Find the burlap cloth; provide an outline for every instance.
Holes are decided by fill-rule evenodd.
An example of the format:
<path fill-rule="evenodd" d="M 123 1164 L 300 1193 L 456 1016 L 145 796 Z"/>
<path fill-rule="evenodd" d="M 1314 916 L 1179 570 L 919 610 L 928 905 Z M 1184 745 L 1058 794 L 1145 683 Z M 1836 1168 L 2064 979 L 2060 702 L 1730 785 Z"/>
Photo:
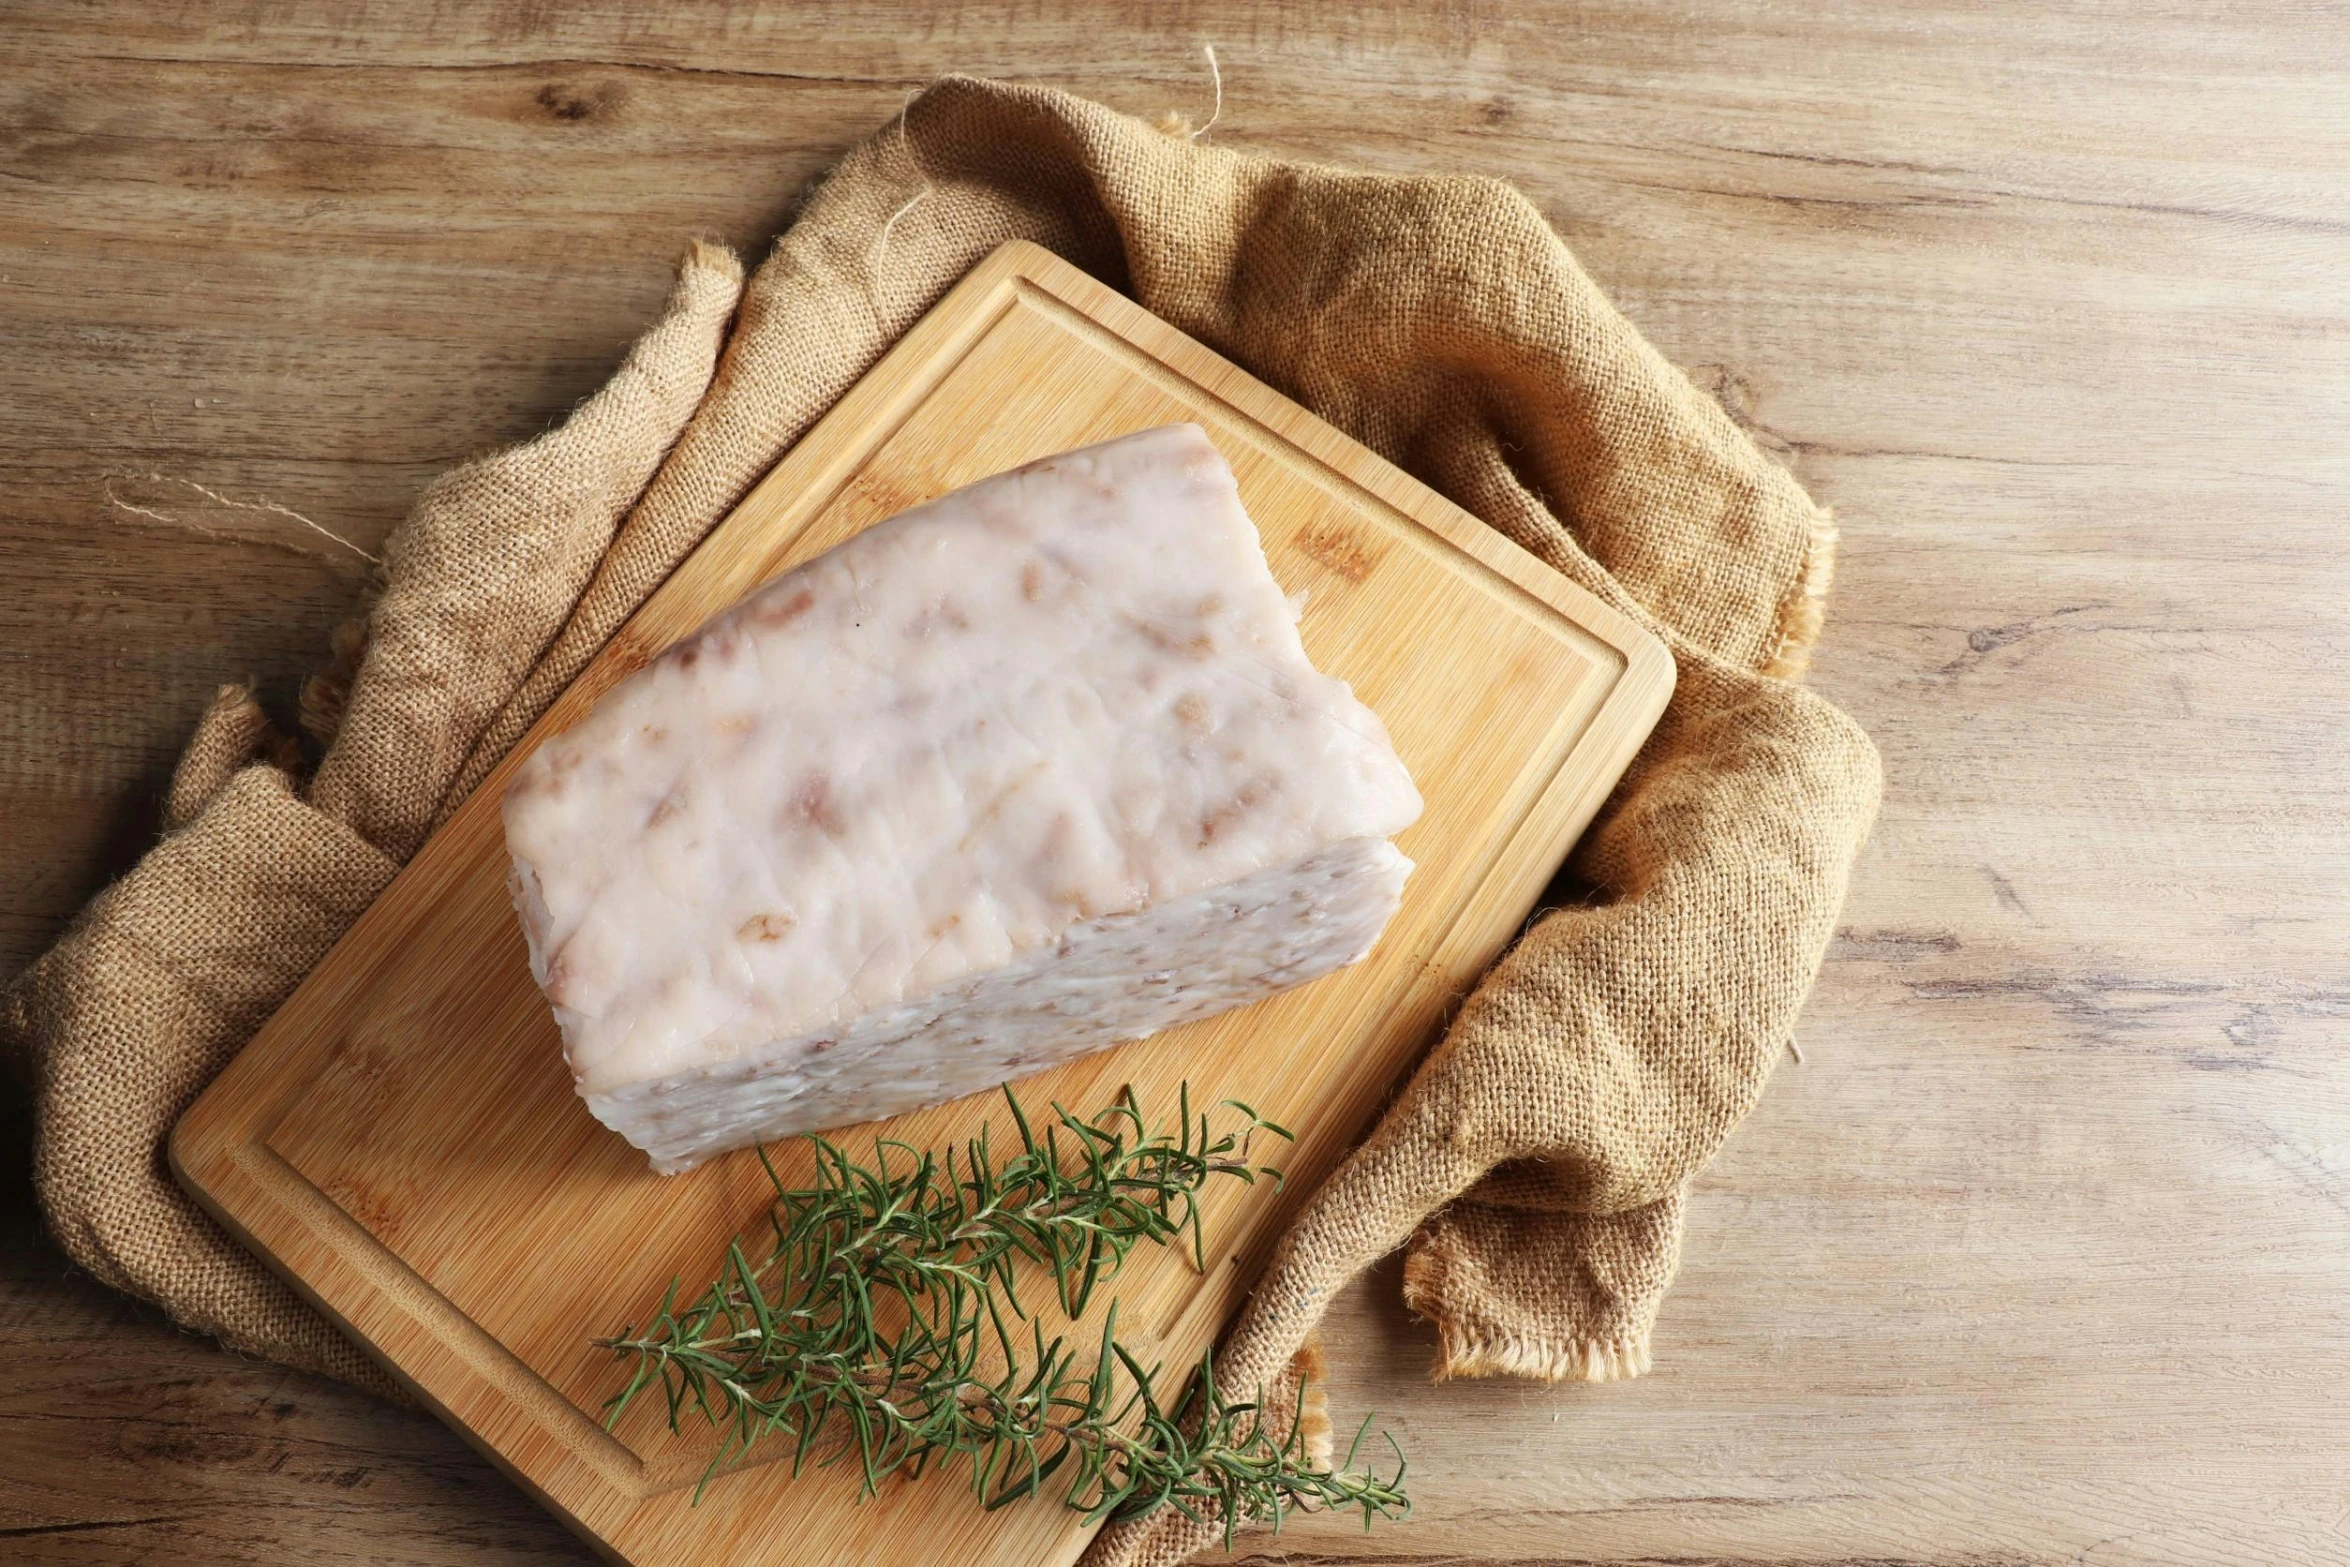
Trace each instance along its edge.
<path fill-rule="evenodd" d="M 1300 400 L 1664 638 L 1679 663 L 1672 707 L 1569 867 L 1593 894 L 1539 920 L 1474 994 L 1371 1137 L 1305 1208 L 1219 1356 L 1230 1387 L 1278 1384 L 1337 1289 L 1374 1259 L 1407 1245 L 1406 1300 L 1438 1330 L 1436 1374 L 1608 1378 L 1644 1371 L 1659 1302 L 1675 1270 L 1687 1186 L 1758 1096 L 1814 976 L 1880 791 L 1877 755 L 1853 721 L 1796 682 L 1817 629 L 1833 544 L 1822 511 L 1607 303 L 1528 201 L 1492 180 L 1366 175 L 1247 157 L 1050 90 L 947 79 L 840 164 L 747 286 L 731 254 L 694 246 L 668 306 L 609 385 L 553 434 L 445 475 L 391 539 L 368 629 L 304 695 L 304 722 L 327 748 L 309 779 L 242 689 L 222 690 L 172 780 L 163 839 L 8 990 L 0 1029 L 36 1085 L 38 1190 L 58 1240 L 80 1266 L 236 1348 L 384 1389 L 376 1368 L 205 1217 L 169 1178 L 162 1143 L 174 1118 L 651 590 L 878 355 L 976 261 L 1013 236 L 1041 242 Z M 1102 1535 L 1097 1562 L 1173 1563 L 1217 1532 L 1170 1513 Z"/>

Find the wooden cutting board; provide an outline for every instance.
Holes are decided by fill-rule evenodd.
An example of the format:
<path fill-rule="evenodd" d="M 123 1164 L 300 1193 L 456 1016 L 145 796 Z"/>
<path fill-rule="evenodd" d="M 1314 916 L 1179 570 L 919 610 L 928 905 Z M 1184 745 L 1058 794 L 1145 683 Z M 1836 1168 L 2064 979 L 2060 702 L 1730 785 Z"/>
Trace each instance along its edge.
<path fill-rule="evenodd" d="M 1297 1132 L 1285 1186 L 1220 1190 L 1208 1205 L 1208 1271 L 1177 1250 L 1141 1253 L 1118 1282 L 1121 1330 L 1180 1377 L 1229 1319 L 1285 1221 L 1362 1132 L 1461 995 L 1511 938 L 1658 716 L 1674 679 L 1671 658 L 1653 638 L 1401 471 L 1134 304 L 1033 245 L 1011 243 L 977 267 L 813 429 L 679 570 L 385 892 L 182 1120 L 171 1142 L 173 1167 L 198 1200 L 511 1475 L 611 1557 L 635 1563 L 1062 1563 L 1086 1540 L 1077 1516 L 1045 1498 L 984 1515 L 956 1476 L 895 1484 L 860 1504 L 853 1474 L 754 1459 L 691 1499 L 711 1446 L 705 1431 L 672 1435 L 649 1399 L 609 1433 L 598 1416 L 620 1373 L 590 1338 L 645 1319 L 673 1275 L 697 1292 L 732 1238 L 762 1224 L 765 1177 L 748 1151 L 668 1179 L 590 1118 L 574 1093 L 507 898 L 498 798 L 519 757 L 581 716 L 599 693 L 759 583 L 912 504 L 1039 456 L 1181 419 L 1201 422 L 1230 462 L 1279 582 L 1307 594 L 1301 630 L 1309 655 L 1381 713 L 1428 806 L 1399 844 L 1418 864 L 1399 915 L 1364 963 L 1255 1006 L 1097 1055 L 1025 1082 L 1022 1097 L 1091 1112 L 1130 1084 L 1155 1120 L 1187 1079 L 1205 1098 L 1241 1098 Z M 1002 1107 L 984 1096 L 888 1122 L 888 1134 L 925 1147 L 967 1136 Z"/>

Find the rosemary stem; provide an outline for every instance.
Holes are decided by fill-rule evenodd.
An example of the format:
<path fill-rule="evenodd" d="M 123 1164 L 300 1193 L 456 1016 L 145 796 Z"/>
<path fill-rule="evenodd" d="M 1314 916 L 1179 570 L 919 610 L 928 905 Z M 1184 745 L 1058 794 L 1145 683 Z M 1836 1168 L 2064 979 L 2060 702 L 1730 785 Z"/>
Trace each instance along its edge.
<path fill-rule="evenodd" d="M 1241 1104 L 1239 1127 L 1217 1135 L 1208 1116 L 1193 1116 L 1186 1084 L 1177 1132 L 1150 1134 L 1130 1094 L 1089 1122 L 1056 1107 L 1040 1133 L 1006 1090 L 1019 1148 L 999 1153 L 984 1134 L 941 1159 L 877 1141 L 873 1165 L 860 1165 L 818 1137 L 813 1186 L 789 1188 L 760 1153 L 774 1190 L 771 1245 L 755 1263 L 738 1242 L 701 1298 L 680 1309 L 674 1283 L 651 1324 L 595 1341 L 634 1364 L 606 1411 L 614 1422 L 646 1386 L 660 1386 L 673 1430 L 690 1405 L 724 1432 L 703 1484 L 732 1456 L 773 1435 L 794 1440 L 793 1466 L 856 1459 L 868 1495 L 889 1475 L 970 1461 L 970 1489 L 989 1508 L 1037 1494 L 1057 1475 L 1065 1503 L 1094 1519 L 1140 1517 L 1164 1505 L 1274 1520 L 1298 1506 L 1354 1505 L 1369 1519 L 1408 1510 L 1400 1452 L 1395 1476 L 1328 1471 L 1308 1460 L 1296 1416 L 1279 1436 L 1259 1405 L 1227 1401 L 1204 1362 L 1181 1412 L 1170 1418 L 1147 1371 L 1116 1340 L 1113 1302 L 1093 1362 L 1084 1364 L 1020 1305 L 1016 1270 L 1040 1266 L 1072 1321 L 1138 1246 L 1188 1242 L 1195 1264 L 1205 1266 L 1200 1193 L 1217 1178 L 1279 1180 L 1279 1171 L 1248 1162 L 1253 1134 L 1290 1135 Z M 1005 1312 L 1026 1321 L 1029 1350 L 1016 1341 Z M 891 1149 L 915 1154 L 911 1166 L 893 1163 Z"/>

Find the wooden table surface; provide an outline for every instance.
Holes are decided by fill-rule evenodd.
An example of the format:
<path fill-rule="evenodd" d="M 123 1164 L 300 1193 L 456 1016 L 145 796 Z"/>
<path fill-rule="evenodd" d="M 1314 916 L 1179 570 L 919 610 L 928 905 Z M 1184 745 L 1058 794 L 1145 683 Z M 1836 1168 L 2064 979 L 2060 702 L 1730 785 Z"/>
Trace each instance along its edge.
<path fill-rule="evenodd" d="M 1224 63 L 1220 142 L 1377 168 L 1496 174 L 1528 191 L 1624 309 L 1838 509 L 1845 548 L 1817 685 L 1862 718 L 1886 752 L 1888 801 L 1790 1067 L 1704 1181 L 1650 1379 L 1607 1387 L 1424 1383 L 1430 1338 L 1400 1310 L 1392 1267 L 1345 1296 L 1330 1322 L 1339 1409 L 1377 1408 L 1413 1456 L 1417 1520 L 1371 1534 L 1313 1519 L 1239 1554 L 1289 1562 L 2317 1563 L 2350 1561 L 2350 560 L 2350 18 L 2339 8 L 1887 4 L 1841 18 L 1735 4 L 1412 4 L 861 7 L 144 5 L 97 1 L 0 10 L 0 969 L 12 973 L 152 837 L 169 764 L 213 685 L 251 675 L 280 712 L 364 587 L 364 562 L 261 500 L 373 548 L 437 470 L 555 421 L 614 368 L 692 234 L 759 249 L 810 179 L 931 75 L 953 69 L 1059 83 L 1139 113 L 1209 110 L 1203 41 Z M 83 1279 L 41 1238 L 20 1154 L 0 1198 L 0 1558 L 46 1562 L 583 1562 L 585 1551 L 432 1419 L 219 1351 Z"/>

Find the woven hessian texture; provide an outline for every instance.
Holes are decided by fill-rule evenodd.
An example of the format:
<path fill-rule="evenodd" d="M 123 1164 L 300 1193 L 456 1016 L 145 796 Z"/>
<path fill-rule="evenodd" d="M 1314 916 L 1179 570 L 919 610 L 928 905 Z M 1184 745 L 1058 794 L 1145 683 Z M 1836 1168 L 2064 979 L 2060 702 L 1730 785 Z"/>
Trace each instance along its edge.
<path fill-rule="evenodd" d="M 173 780 L 164 839 L 6 993 L 0 1035 L 35 1083 L 38 1187 L 55 1234 L 78 1264 L 236 1347 L 383 1389 L 384 1376 L 178 1192 L 162 1146 L 176 1116 L 652 590 L 845 389 L 970 266 L 1012 237 L 1044 244 L 1358 437 L 1666 640 L 1680 673 L 1664 720 L 1570 865 L 1593 896 L 1540 919 L 1475 993 L 1372 1135 L 1307 1206 L 1217 1357 L 1226 1386 L 1283 1388 L 1333 1293 L 1377 1257 L 1407 1246 L 1406 1299 L 1438 1328 L 1437 1374 L 1609 1378 L 1644 1371 L 1657 1308 L 1674 1272 L 1687 1187 L 1759 1095 L 1819 964 L 1880 789 L 1876 753 L 1853 721 L 1796 682 L 1818 627 L 1833 543 L 1823 512 L 1607 303 L 1526 199 L 1493 180 L 1378 176 L 1281 163 L 1204 145 L 1054 91 L 950 78 L 841 162 L 749 283 L 724 251 L 696 245 L 667 308 L 608 387 L 554 433 L 436 482 L 387 546 L 383 593 L 302 704 L 330 747 L 306 785 L 244 691 L 223 690 Z M 1169 1564 L 1220 1537 L 1220 1524 L 1165 1514 L 1099 1536 L 1095 1567 Z"/>

